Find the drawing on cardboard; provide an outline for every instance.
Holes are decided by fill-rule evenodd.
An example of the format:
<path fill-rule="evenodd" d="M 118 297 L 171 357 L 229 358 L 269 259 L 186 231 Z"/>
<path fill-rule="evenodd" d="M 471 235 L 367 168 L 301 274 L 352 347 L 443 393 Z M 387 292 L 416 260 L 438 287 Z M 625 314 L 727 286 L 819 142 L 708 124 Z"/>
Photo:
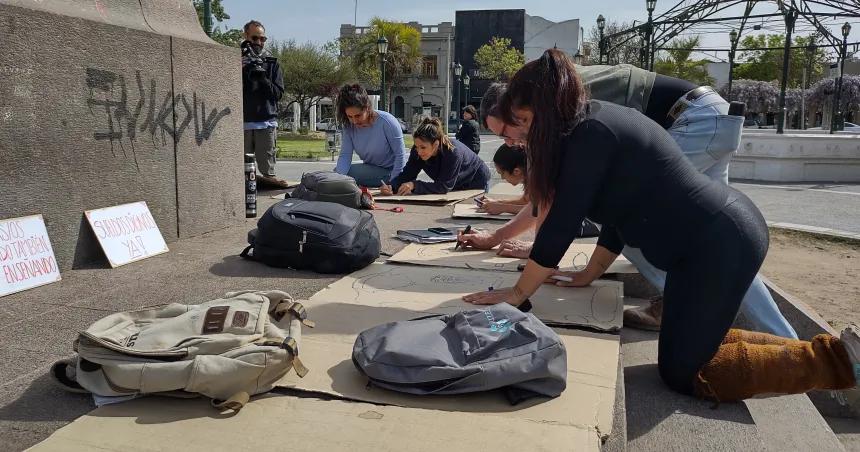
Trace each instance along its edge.
<path fill-rule="evenodd" d="M 486 212 L 481 212 L 476 204 L 468 203 L 459 203 L 454 205 L 454 208 L 452 216 L 454 218 L 473 218 L 493 220 L 502 220 L 506 221 L 511 219 L 516 215 L 510 214 L 490 214 Z"/>
<path fill-rule="evenodd" d="M 444 314 L 454 313 L 475 307 L 462 300 L 462 296 L 492 288 L 512 287 L 519 277 L 518 273 L 442 267 L 429 268 L 425 267 L 392 265 L 376 263 L 343 278 L 312 297 L 311 302 L 337 302 L 389 308 L 396 308 Z M 545 322 L 556 325 L 576 325 L 603 331 L 615 331 L 621 328 L 623 304 L 623 286 L 620 282 L 599 280 L 589 286 L 577 288 L 560 287 L 548 284 L 543 286 L 530 299 L 533 306 L 533 314 Z"/>
<path fill-rule="evenodd" d="M 419 203 L 446 204 L 457 202 L 483 194 L 485 190 L 470 190 L 454 191 L 443 194 L 410 195 L 406 196 L 379 196 L 379 190 L 371 190 L 371 194 L 373 195 L 376 202 Z"/>
<path fill-rule="evenodd" d="M 525 259 L 513 258 L 498 256 L 495 250 L 454 250 L 455 244 L 449 243 L 439 244 L 410 244 L 388 260 L 392 262 L 429 266 L 518 272 L 518 265 L 525 263 Z M 584 269 L 596 246 L 592 244 L 573 243 L 558 265 L 561 270 L 572 271 L 578 271 Z M 619 256 L 606 272 L 607 274 L 628 273 L 637 273 L 636 269 L 624 256 Z"/>

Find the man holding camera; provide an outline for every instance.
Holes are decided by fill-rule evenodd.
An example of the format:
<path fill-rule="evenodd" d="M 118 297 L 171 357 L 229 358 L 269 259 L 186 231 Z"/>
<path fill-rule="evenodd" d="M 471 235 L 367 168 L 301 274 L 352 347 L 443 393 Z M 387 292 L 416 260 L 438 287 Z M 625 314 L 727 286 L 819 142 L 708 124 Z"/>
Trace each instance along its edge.
<path fill-rule="evenodd" d="M 259 22 L 253 20 L 244 25 L 244 40 L 241 45 L 242 55 L 244 136 L 244 150 L 246 154 L 255 154 L 256 166 L 261 175 L 258 179 L 258 184 L 275 188 L 288 188 L 287 182 L 275 177 L 275 148 L 277 136 L 278 103 L 284 92 L 282 71 L 276 58 L 272 57 L 263 49 L 267 39 L 263 25 Z"/>

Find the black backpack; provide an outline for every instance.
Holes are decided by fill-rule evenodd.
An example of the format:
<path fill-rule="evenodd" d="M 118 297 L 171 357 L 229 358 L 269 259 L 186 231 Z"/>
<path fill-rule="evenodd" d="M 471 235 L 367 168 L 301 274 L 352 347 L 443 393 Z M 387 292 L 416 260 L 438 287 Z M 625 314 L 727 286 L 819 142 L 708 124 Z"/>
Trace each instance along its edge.
<path fill-rule="evenodd" d="M 274 267 L 287 267 L 299 270 L 310 270 L 321 273 L 347 273 L 366 267 L 380 256 L 380 235 L 373 216 L 368 212 L 350 208 L 334 203 L 288 199 L 271 206 L 258 221 L 258 228 L 249 232 L 248 237 L 249 246 L 241 253 L 242 257 L 255 260 Z"/>
<path fill-rule="evenodd" d="M 332 202 L 356 209 L 363 208 L 368 209 L 372 207 L 367 201 L 362 198 L 362 191 L 352 177 L 331 171 L 314 171 L 302 174 L 301 182 L 290 195 L 291 198 L 312 201 Z"/>

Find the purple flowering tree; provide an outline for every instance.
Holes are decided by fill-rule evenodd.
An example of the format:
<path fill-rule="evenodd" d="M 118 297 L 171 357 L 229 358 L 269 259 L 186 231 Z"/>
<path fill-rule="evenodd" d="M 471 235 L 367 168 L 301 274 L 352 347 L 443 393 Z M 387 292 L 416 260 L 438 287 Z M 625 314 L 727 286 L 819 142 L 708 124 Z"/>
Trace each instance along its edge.
<path fill-rule="evenodd" d="M 775 82 L 769 82 L 741 79 L 733 81 L 732 88 L 732 100 L 746 103 L 746 107 L 747 113 L 754 113 L 761 114 L 774 113 L 778 109 L 779 93 L 779 89 Z M 727 97 L 727 86 L 725 86 L 719 91 L 723 97 Z"/>

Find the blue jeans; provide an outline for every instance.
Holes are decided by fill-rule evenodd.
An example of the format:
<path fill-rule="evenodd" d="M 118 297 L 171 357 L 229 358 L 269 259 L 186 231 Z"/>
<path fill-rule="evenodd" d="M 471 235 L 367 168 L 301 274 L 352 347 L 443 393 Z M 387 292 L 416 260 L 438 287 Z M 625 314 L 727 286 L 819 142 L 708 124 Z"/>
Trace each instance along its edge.
<path fill-rule="evenodd" d="M 685 155 L 699 171 L 716 181 L 728 185 L 728 169 L 731 158 L 739 145 L 743 122 L 743 117 L 727 115 L 729 104 L 716 93 L 709 93 L 691 102 L 685 100 L 688 106 L 675 121 L 668 131 L 678 144 Z M 745 295 L 739 310 L 750 323 L 755 330 L 789 338 L 797 339 L 797 334 L 779 310 L 769 291 L 757 274 Z M 650 264 L 638 248 L 625 247 L 621 253 L 634 264 L 642 275 L 662 293 L 666 283 L 666 273 Z"/>
<path fill-rule="evenodd" d="M 350 167 L 347 175 L 354 178 L 359 186 L 362 186 L 375 188 L 380 186 L 383 181 L 387 184 L 390 182 L 390 175 L 393 168 L 386 168 L 364 163 L 353 163 Z"/>

